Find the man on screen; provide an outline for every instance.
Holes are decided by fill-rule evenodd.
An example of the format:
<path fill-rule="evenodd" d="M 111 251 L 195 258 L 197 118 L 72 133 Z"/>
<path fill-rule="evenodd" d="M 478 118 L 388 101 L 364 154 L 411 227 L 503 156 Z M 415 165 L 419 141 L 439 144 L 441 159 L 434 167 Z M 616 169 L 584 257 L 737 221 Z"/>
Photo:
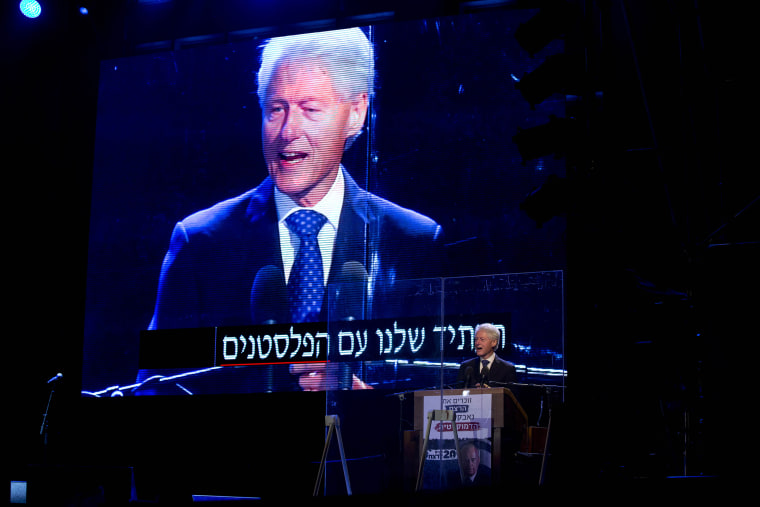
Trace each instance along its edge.
<path fill-rule="evenodd" d="M 373 91 L 374 73 L 373 47 L 360 28 L 274 38 L 264 46 L 258 78 L 258 97 L 262 112 L 262 146 L 269 175 L 257 188 L 196 213 L 177 223 L 161 270 L 157 301 L 149 329 L 181 328 L 270 323 L 326 321 L 325 285 L 334 282 L 357 282 L 368 288 L 360 298 L 365 302 L 358 310 L 354 301 L 343 301 L 347 318 L 365 318 L 362 308 L 374 308 L 373 318 L 384 314 L 380 299 L 397 280 L 442 275 L 442 229 L 431 219 L 361 189 L 341 164 L 344 152 L 362 132 Z"/>
<path fill-rule="evenodd" d="M 466 361 L 461 364 L 456 383 L 465 387 L 497 387 L 516 382 L 516 370 L 514 364 L 498 357 L 495 352 L 499 345 L 500 335 L 499 329 L 492 324 L 486 323 L 477 326 L 475 330 L 475 352 L 477 357 Z"/>

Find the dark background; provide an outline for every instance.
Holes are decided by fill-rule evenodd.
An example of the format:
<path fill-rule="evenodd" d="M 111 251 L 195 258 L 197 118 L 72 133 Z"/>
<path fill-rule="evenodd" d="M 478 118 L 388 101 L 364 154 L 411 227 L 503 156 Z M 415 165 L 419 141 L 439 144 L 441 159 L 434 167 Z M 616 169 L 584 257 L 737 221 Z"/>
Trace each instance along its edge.
<path fill-rule="evenodd" d="M 740 2 L 578 2 L 571 49 L 575 58 L 564 91 L 581 98 L 572 114 L 581 121 L 579 151 L 567 154 L 568 173 L 550 202 L 568 215 L 567 366 L 573 373 L 566 405 L 558 413 L 549 491 L 647 492 L 666 483 L 685 493 L 699 492 L 704 484 L 732 487 L 745 475 L 752 437 L 751 418 L 757 275 L 757 188 L 750 134 L 754 119 L 746 69 L 752 65 L 748 14 Z M 90 2 L 90 17 L 79 17 L 76 2 L 45 3 L 45 17 L 34 22 L 20 17 L 14 1 L 3 7 L 4 106 L 6 110 L 6 240 L 11 305 L 7 312 L 10 369 L 7 436 L 11 472 L 24 475 L 28 465 L 48 464 L 66 469 L 132 465 L 155 480 L 146 482 L 167 493 L 186 492 L 188 483 L 229 494 L 254 494 L 276 499 L 286 483 L 289 495 L 309 494 L 322 443 L 324 396 L 289 392 L 278 398 L 188 399 L 164 400 L 83 400 L 78 398 L 82 339 L 93 142 L 99 60 L 134 53 L 144 42 L 169 47 L 192 43 L 193 36 L 237 37 L 246 29 L 327 20 L 330 24 L 367 24 L 351 16 L 383 12 L 397 20 L 461 13 L 477 4 L 453 2 L 291 2 L 261 3 L 252 11 L 235 12 L 240 2 L 212 2 L 222 14 L 214 14 L 210 2 Z M 49 445 L 44 449 L 38 432 L 50 390 L 44 382 L 60 370 L 66 379 L 57 389 Z M 232 455 L 250 466 L 233 466 Z"/>

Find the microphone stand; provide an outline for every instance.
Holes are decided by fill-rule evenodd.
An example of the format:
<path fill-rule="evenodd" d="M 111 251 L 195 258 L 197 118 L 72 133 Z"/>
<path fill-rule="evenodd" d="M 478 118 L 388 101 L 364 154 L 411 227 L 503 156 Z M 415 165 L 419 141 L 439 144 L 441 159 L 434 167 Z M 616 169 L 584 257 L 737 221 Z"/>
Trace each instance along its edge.
<path fill-rule="evenodd" d="M 546 479 L 548 465 L 548 461 L 550 458 L 550 446 L 552 429 L 552 425 L 553 391 L 551 386 L 545 386 L 544 394 L 548 412 L 548 417 L 546 429 L 546 437 L 545 437 L 543 453 L 539 475 L 539 486 L 543 486 Z"/>
<path fill-rule="evenodd" d="M 54 382 L 51 386 L 46 408 L 43 417 L 40 429 L 40 436 L 42 437 L 43 451 L 43 463 L 47 462 L 48 453 L 49 425 L 49 415 L 52 404 L 53 396 L 55 392 L 55 385 Z"/>

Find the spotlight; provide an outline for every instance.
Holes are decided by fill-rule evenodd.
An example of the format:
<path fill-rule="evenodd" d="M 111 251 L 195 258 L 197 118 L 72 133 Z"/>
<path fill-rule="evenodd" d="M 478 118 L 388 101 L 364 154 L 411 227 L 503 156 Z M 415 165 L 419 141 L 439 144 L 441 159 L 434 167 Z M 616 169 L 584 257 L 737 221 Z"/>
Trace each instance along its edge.
<path fill-rule="evenodd" d="M 19 5 L 19 8 L 23 15 L 29 18 L 33 19 L 39 17 L 41 14 L 41 5 L 35 0 L 22 0 Z"/>

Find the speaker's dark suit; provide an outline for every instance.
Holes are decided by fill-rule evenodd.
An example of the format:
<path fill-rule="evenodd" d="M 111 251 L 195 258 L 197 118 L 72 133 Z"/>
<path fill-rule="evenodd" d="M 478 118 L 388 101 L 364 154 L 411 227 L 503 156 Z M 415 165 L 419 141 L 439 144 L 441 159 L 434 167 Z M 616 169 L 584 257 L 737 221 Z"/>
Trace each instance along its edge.
<path fill-rule="evenodd" d="M 265 266 L 282 267 L 273 182 L 267 177 L 262 184 L 246 193 L 194 214 L 176 224 L 161 271 L 156 305 L 150 329 L 185 328 L 252 324 L 251 303 L 251 289 L 257 274 Z M 368 295 L 374 318 L 390 316 L 393 286 L 403 279 L 443 276 L 442 228 L 430 218 L 392 203 L 360 188 L 344 169 L 345 185 L 344 202 L 334 248 L 328 283 L 339 281 L 344 265 L 352 261 L 360 263 L 366 271 L 373 293 Z"/>
<path fill-rule="evenodd" d="M 496 355 L 489 370 L 488 377 L 489 385 L 497 387 L 504 384 L 516 382 L 517 380 L 516 370 L 513 363 L 503 360 Z M 457 379 L 457 386 L 464 386 L 467 380 L 467 370 L 471 367 L 472 376 L 467 387 L 474 387 L 475 384 L 481 382 L 480 368 L 480 360 L 479 356 L 461 363 Z"/>

